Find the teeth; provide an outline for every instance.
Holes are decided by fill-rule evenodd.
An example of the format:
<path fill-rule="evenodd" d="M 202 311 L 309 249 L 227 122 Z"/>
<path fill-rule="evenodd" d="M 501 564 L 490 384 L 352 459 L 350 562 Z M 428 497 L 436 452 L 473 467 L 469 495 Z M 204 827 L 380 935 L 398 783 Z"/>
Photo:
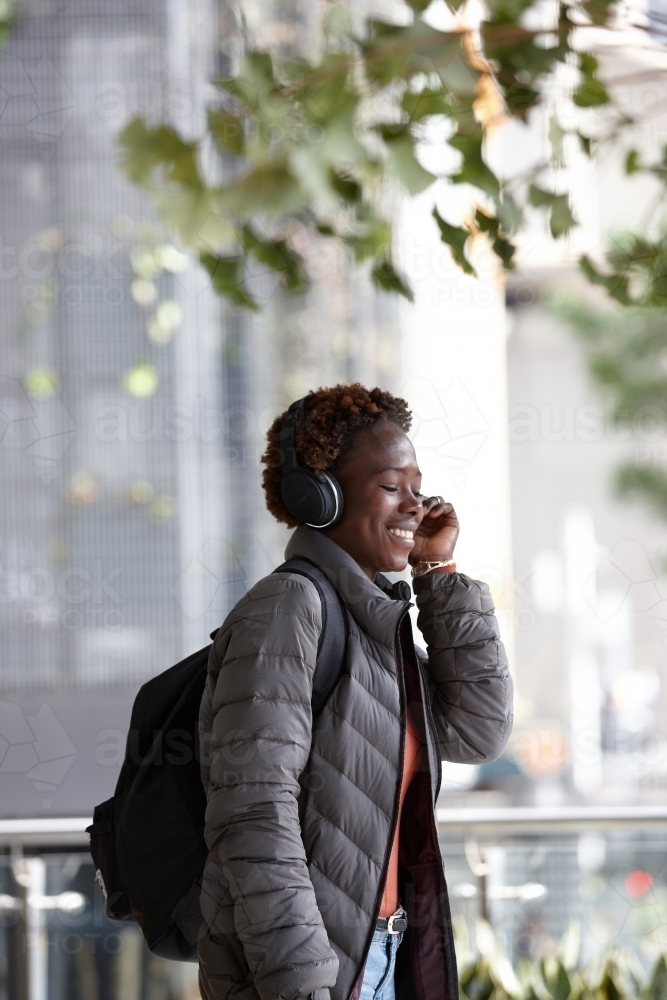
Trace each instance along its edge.
<path fill-rule="evenodd" d="M 388 530 L 393 534 L 399 537 L 410 539 L 412 540 L 414 536 L 414 532 L 412 531 L 390 527 Z"/>

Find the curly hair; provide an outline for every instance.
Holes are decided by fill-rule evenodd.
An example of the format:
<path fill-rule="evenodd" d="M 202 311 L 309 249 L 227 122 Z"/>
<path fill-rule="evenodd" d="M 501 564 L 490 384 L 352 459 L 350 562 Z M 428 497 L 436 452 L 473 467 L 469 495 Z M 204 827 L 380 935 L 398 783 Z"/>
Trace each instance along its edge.
<path fill-rule="evenodd" d="M 350 448 L 356 436 L 363 430 L 385 420 L 390 420 L 407 433 L 411 425 L 412 415 L 405 400 L 379 388 L 368 389 L 356 381 L 352 384 L 340 384 L 327 388 L 320 388 L 307 394 L 301 415 L 297 421 L 295 439 L 297 456 L 300 462 L 311 469 L 320 471 L 335 470 Z M 290 527 L 296 527 L 300 522 L 289 513 L 281 497 L 282 457 L 279 438 L 282 425 L 287 415 L 286 411 L 275 418 L 267 432 L 267 446 L 261 460 L 265 467 L 262 474 L 262 484 L 265 494 L 267 508 L 276 519 Z"/>

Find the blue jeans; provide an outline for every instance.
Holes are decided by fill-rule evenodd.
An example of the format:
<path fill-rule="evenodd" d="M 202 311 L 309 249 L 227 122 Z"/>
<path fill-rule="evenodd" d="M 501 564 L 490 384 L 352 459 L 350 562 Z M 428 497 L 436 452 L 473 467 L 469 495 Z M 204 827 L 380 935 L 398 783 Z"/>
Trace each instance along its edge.
<path fill-rule="evenodd" d="M 361 990 L 359 1000 L 395 1000 L 395 985 L 394 978 L 396 955 L 399 946 L 403 937 L 403 932 L 393 933 L 376 929 L 373 935 L 364 970 Z"/>

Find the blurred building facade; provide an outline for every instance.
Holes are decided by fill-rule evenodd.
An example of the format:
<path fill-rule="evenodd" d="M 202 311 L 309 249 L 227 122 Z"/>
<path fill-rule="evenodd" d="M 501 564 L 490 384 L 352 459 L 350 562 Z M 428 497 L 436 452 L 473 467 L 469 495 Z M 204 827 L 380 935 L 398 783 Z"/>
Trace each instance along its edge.
<path fill-rule="evenodd" d="M 170 120 L 186 136 L 200 135 L 215 76 L 229 69 L 240 37 L 227 5 L 207 0 L 184 5 L 156 0 L 133 0 L 105 12 L 95 3 L 77 2 L 64 13 L 47 3 L 25 3 L 0 61 L 0 133 L 2 144 L 2 370 L 0 374 L 0 460 L 5 487 L 1 521 L 0 783 L 4 815 L 85 815 L 113 790 L 133 696 L 141 683 L 202 645 L 249 585 L 281 561 L 288 535 L 264 510 L 259 463 L 266 428 L 276 413 L 308 389 L 344 380 L 394 387 L 399 356 L 394 303 L 374 294 L 347 269 L 343 256 L 321 261 L 311 294 L 297 304 L 286 301 L 268 278 L 258 279 L 264 310 L 255 318 L 225 307 L 212 292 L 207 277 L 157 224 L 146 199 L 118 170 L 117 133 L 137 113 L 151 121 Z M 265 43 L 308 43 L 309 21 L 298 4 L 256 15 Z"/>
<path fill-rule="evenodd" d="M 629 177 L 625 170 L 626 156 L 635 148 L 643 164 L 658 160 L 667 128 L 667 105 L 665 32 L 653 7 L 644 9 L 641 4 L 626 9 L 617 35 L 598 38 L 597 53 L 614 95 L 635 123 L 589 161 L 575 149 L 567 149 L 567 165 L 553 181 L 569 193 L 579 226 L 567 239 L 551 240 L 543 220 L 533 219 L 520 241 L 520 269 L 508 282 L 508 427 L 511 473 L 518 698 L 514 756 L 523 769 L 523 799 L 553 804 L 568 801 L 615 803 L 662 802 L 667 774 L 667 667 L 665 643 L 665 525 L 644 502 L 621 501 L 615 494 L 615 472 L 623 461 L 640 468 L 664 463 L 667 415 L 652 407 L 639 407 L 619 424 L 613 420 L 613 397 L 589 378 L 583 344 L 553 303 L 556 292 L 603 316 L 611 309 L 609 299 L 583 279 L 576 262 L 582 252 L 601 262 L 612 240 L 626 232 L 649 232 L 654 223 L 659 186 L 649 177 Z M 498 138 L 499 156 L 520 156 L 524 163 L 537 162 L 548 141 L 549 111 L 529 129 L 514 125 Z M 567 121 L 570 91 L 566 81 L 554 95 L 553 105 Z M 640 28 L 651 17 L 651 38 Z"/>

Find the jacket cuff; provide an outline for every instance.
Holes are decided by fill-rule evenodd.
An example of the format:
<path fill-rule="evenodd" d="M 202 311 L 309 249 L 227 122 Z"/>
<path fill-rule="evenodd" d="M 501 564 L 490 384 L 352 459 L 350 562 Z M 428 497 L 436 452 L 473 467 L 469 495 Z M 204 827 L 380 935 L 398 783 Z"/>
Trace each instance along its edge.
<path fill-rule="evenodd" d="M 424 593 L 433 593 L 442 592 L 453 589 L 461 580 L 464 574 L 457 572 L 452 573 L 440 572 L 430 572 L 412 579 L 413 592 L 417 595 Z"/>

